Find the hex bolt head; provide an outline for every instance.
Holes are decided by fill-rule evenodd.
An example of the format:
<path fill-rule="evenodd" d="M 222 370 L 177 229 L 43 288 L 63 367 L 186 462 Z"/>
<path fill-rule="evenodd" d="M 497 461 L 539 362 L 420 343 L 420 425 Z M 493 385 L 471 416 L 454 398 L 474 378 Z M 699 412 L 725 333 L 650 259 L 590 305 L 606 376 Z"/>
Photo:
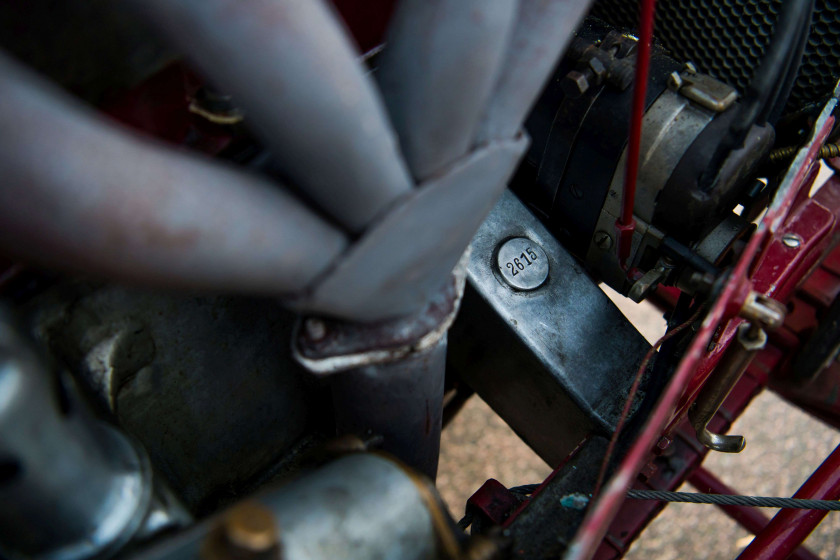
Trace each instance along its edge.
<path fill-rule="evenodd" d="M 607 70 L 605 66 L 602 61 L 597 58 L 593 57 L 588 62 L 588 67 L 591 71 L 597 83 L 601 83 L 607 74 Z"/>
<path fill-rule="evenodd" d="M 613 245 L 613 241 L 610 235 L 606 232 L 602 230 L 598 230 L 594 235 L 594 242 L 597 247 L 602 250 L 605 251 L 609 250 Z"/>
<path fill-rule="evenodd" d="M 561 88 L 568 97 L 573 98 L 577 98 L 584 94 L 589 89 L 590 85 L 588 79 L 583 73 L 576 71 L 570 71 L 561 81 Z"/>
<path fill-rule="evenodd" d="M 683 70 L 688 74 L 693 75 L 697 73 L 697 69 L 694 63 L 689 61 L 684 64 Z"/>

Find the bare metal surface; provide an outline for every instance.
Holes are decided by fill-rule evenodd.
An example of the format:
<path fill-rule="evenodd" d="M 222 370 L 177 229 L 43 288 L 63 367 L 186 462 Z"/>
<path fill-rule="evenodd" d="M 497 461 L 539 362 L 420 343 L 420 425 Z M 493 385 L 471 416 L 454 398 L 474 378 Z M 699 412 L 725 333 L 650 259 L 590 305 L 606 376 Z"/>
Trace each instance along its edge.
<path fill-rule="evenodd" d="M 292 181 L 346 228 L 357 233 L 397 199 L 411 190 L 411 183 L 377 91 L 357 59 L 358 54 L 331 9 L 323 0 L 298 1 L 286 0 L 189 0 L 185 1 L 156 0 L 134 2 L 151 20 L 212 79 L 217 87 L 233 95 L 237 103 L 245 110 L 247 123 L 262 136 Z"/>
<path fill-rule="evenodd" d="M 465 154 L 471 146 L 480 117 L 499 73 L 515 18 L 518 0 L 400 0 L 391 21 L 381 63 L 376 74 L 407 161 L 418 182 L 427 179 Z M 514 137 L 524 114 L 516 122 L 516 126 L 504 139 Z"/>
<path fill-rule="evenodd" d="M 657 197 L 688 148 L 705 127 L 712 121 L 713 113 L 691 102 L 680 94 L 665 90 L 647 111 L 645 115 L 641 144 L 640 166 L 638 192 L 635 204 L 635 214 L 648 223 L 652 222 Z M 624 168 L 619 162 L 611 187 L 617 187 L 623 184 Z"/>
<path fill-rule="evenodd" d="M 123 434 L 93 418 L 70 386 L 61 386 L 5 319 L 0 325 L 0 454 L 3 466 L 3 479 L 0 485 L 0 500 L 5 506 L 0 509 L 0 555 L 14 557 L 47 557 L 59 560 L 71 560 L 114 551 L 126 543 L 140 528 L 149 508 L 152 492 L 151 469 L 145 456 Z"/>
<path fill-rule="evenodd" d="M 339 558 L 349 560 L 389 559 L 412 560 L 430 560 L 438 557 L 434 520 L 428 508 L 426 489 L 421 489 L 416 480 L 392 461 L 374 454 L 358 453 L 344 457 L 253 499 L 254 504 L 272 513 L 279 542 L 278 556 L 286 560 L 323 560 Z M 210 520 L 185 533 L 163 540 L 131 557 L 135 559 L 171 560 L 198 557 L 216 525 L 217 520 Z"/>
<path fill-rule="evenodd" d="M 514 289 L 525 291 L 537 289 L 546 281 L 549 275 L 549 267 L 548 258 L 540 246 L 536 242 L 524 237 L 516 237 L 503 242 L 498 249 L 496 259 L 497 270 L 505 281 Z"/>
<path fill-rule="evenodd" d="M 748 294 L 744 303 L 739 313 L 741 317 L 759 324 L 771 330 L 774 330 L 782 326 L 787 312 L 785 305 L 769 297 L 757 292 L 751 290 Z"/>
<path fill-rule="evenodd" d="M 578 264 L 514 195 L 507 191 L 481 227 L 473 240 L 468 273 L 469 284 L 464 300 L 462 313 L 451 331 L 450 366 L 518 432 L 549 464 L 556 465 L 593 429 L 608 433 L 613 429 L 634 373 L 649 346 Z M 550 274 L 545 284 L 529 292 L 514 291 L 500 276 L 496 269 L 495 252 L 500 242 L 512 237 L 526 237 L 541 245 L 548 257 Z"/>
<path fill-rule="evenodd" d="M 0 191 L 0 247 L 10 255 L 50 266 L 146 284 L 276 294 L 301 290 L 313 281 L 346 246 L 346 238 L 289 195 L 268 182 L 132 134 L 105 121 L 0 54 L 0 127 L 15 134 L 0 134 L 0 167 L 3 171 L 3 187 Z"/>
<path fill-rule="evenodd" d="M 527 143 L 523 135 L 514 140 L 492 143 L 471 153 L 449 169 L 446 174 L 423 185 L 383 220 L 365 234 L 336 265 L 329 276 L 316 286 L 311 295 L 294 304 L 309 312 L 329 314 L 357 321 L 375 321 L 418 312 L 448 279 L 481 222 L 496 202 Z"/>
<path fill-rule="evenodd" d="M 325 467 L 313 475 L 265 497 L 261 502 L 276 512 L 277 523 L 282 533 L 282 558 L 293 560 L 300 558 L 339 558 L 354 559 L 387 558 L 422 559 L 434 557 L 435 540 L 431 517 L 414 481 L 401 469 L 389 460 L 369 454 L 355 454 L 339 460 Z"/>
<path fill-rule="evenodd" d="M 713 113 L 695 104 L 679 94 L 666 89 L 646 112 L 642 129 L 639 180 L 634 212 L 637 218 L 637 225 L 633 235 L 632 254 L 636 254 L 643 245 L 653 217 L 657 198 L 690 145 L 712 120 Z M 627 153 L 625 148 L 616 167 L 609 190 L 598 220 L 597 230 L 612 232 L 621 211 L 621 193 L 624 180 Z M 588 265 L 611 285 L 619 289 L 625 281 L 625 274 L 619 265 L 616 251 L 605 251 L 598 243 L 598 237 L 592 237 L 586 258 Z"/>
<path fill-rule="evenodd" d="M 475 143 L 480 144 L 491 140 L 510 138 L 517 132 L 576 28 L 592 3 L 587 0 L 519 0 L 516 25 L 513 31 L 499 78 L 495 85 L 490 103 L 484 113 Z"/>

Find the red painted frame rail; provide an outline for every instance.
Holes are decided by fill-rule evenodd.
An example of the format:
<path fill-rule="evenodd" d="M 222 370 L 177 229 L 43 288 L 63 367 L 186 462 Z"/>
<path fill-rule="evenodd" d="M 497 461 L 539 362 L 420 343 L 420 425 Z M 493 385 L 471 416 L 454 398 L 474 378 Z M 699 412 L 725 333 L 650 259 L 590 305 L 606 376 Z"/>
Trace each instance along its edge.
<path fill-rule="evenodd" d="M 833 99 L 826 105 L 816 123 L 810 141 L 797 155 L 781 185 L 771 206 L 750 240 L 720 296 L 706 317 L 699 331 L 639 436 L 617 471 L 595 503 L 591 505 L 582 525 L 567 553 L 567 558 L 573 560 L 587 560 L 592 558 L 625 498 L 625 494 L 647 461 L 655 444 L 672 421 L 680 399 L 690 386 L 700 387 L 725 348 L 731 340 L 731 333 L 737 321 L 736 316 L 747 294 L 753 286 L 754 274 L 762 262 L 770 245 L 780 232 L 802 190 L 810 187 L 809 179 L 819 150 L 832 128 L 834 120 L 832 116 L 840 89 L 835 89 Z M 730 332 L 729 337 L 717 341 L 719 351 L 709 354 L 707 348 L 719 328 Z M 699 370 L 706 375 L 697 375 Z"/>

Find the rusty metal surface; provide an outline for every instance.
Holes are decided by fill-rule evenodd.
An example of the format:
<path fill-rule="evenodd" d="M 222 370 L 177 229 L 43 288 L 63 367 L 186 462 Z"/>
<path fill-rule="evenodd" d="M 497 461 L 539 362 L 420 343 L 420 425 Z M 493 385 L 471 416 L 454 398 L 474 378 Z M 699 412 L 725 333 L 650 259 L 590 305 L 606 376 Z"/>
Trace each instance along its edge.
<path fill-rule="evenodd" d="M 464 289 L 466 270 L 466 262 L 457 266 L 449 282 L 427 302 L 426 306 L 418 313 L 390 320 L 371 323 L 355 323 L 326 318 L 308 317 L 299 319 L 292 342 L 295 358 L 310 371 L 317 374 L 331 374 L 355 367 L 392 362 L 423 347 L 436 344 L 439 339 L 444 337 L 458 310 Z"/>
<path fill-rule="evenodd" d="M 347 238 L 295 199 L 267 181 L 132 134 L 94 114 L 14 62 L 0 55 L 0 126 L 16 133 L 0 135 L 0 165 L 5 179 L 0 194 L 0 247 L 11 256 L 53 267 L 151 285 L 278 294 L 303 289 L 325 270 L 347 244 Z"/>
<path fill-rule="evenodd" d="M 397 146 L 396 139 L 375 85 L 362 66 L 355 48 L 331 8 L 324 0 L 297 1 L 283 0 L 261 0 L 242 3 L 237 0 L 194 0 L 175 2 L 168 0 L 133 1 L 140 11 L 211 78 L 217 87 L 233 95 L 235 103 L 244 109 L 248 126 L 260 135 L 282 165 L 292 184 L 306 192 L 318 205 L 350 231 L 359 232 L 399 198 L 411 191 L 412 183 Z"/>
<path fill-rule="evenodd" d="M 309 312 L 329 314 L 356 321 L 369 322 L 416 312 L 442 287 L 461 257 L 478 227 L 506 186 L 506 182 L 527 144 L 527 137 L 521 136 L 513 140 L 492 143 L 473 152 L 458 162 L 443 175 L 423 185 L 357 241 L 326 278 L 315 287 L 312 293 L 293 304 Z"/>
<path fill-rule="evenodd" d="M 418 181 L 429 179 L 467 153 L 472 144 L 476 129 L 504 60 L 510 34 L 514 25 L 518 0 L 402 0 L 398 4 L 390 24 L 382 57 L 376 76 L 411 171 Z M 511 138 L 518 131 L 514 128 L 504 139 Z"/>

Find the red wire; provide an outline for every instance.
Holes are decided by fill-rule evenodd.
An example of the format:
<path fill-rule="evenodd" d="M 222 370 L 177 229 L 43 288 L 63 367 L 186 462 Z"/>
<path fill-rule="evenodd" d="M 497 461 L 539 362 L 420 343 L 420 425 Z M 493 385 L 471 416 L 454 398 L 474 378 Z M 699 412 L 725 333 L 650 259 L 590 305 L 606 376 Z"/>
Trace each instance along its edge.
<path fill-rule="evenodd" d="M 633 216 L 639 163 L 642 123 L 644 117 L 647 85 L 650 65 L 650 55 L 655 16 L 655 0 L 640 0 L 640 22 L 638 51 L 635 72 L 635 81 L 625 177 L 623 190 L 621 215 L 617 223 L 618 249 L 619 262 L 624 266 L 629 256 L 635 222 Z"/>

